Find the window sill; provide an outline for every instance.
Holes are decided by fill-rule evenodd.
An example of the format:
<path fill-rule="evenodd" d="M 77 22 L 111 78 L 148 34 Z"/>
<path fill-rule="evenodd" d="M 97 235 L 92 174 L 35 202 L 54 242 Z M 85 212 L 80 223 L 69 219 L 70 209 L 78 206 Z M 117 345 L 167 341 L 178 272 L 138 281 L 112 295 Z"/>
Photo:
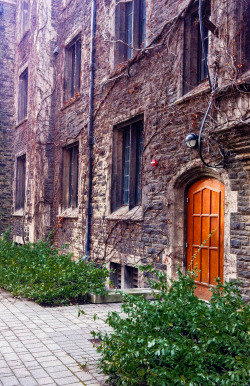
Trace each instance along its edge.
<path fill-rule="evenodd" d="M 22 236 L 14 235 L 13 236 L 13 242 L 17 243 L 18 244 L 24 244 L 24 241 Z"/>
<path fill-rule="evenodd" d="M 78 93 L 73 96 L 75 97 L 73 97 L 67 101 L 65 102 L 64 103 L 61 109 L 62 112 L 64 110 L 73 104 L 80 99 L 82 95 L 81 93 Z"/>
<path fill-rule="evenodd" d="M 15 127 L 15 129 L 16 129 L 25 123 L 28 119 L 26 116 L 25 118 L 18 123 L 17 124 Z"/>
<path fill-rule="evenodd" d="M 187 102 L 195 97 L 201 96 L 205 94 L 207 94 L 211 91 L 208 81 L 204 81 L 206 82 L 203 82 L 197 86 L 189 92 L 181 97 L 181 98 L 178 99 L 172 104 L 176 105 Z"/>
<path fill-rule="evenodd" d="M 15 211 L 12 216 L 15 217 L 23 217 L 24 215 L 24 209 L 20 209 L 16 211 Z"/>
<path fill-rule="evenodd" d="M 111 214 L 107 216 L 106 217 L 107 220 L 111 220 L 113 221 L 118 220 L 122 220 L 127 221 L 125 220 L 134 221 L 143 221 L 143 211 L 142 206 L 137 206 L 130 210 L 128 206 L 123 206 Z"/>
<path fill-rule="evenodd" d="M 240 78 L 239 79 L 243 81 L 248 80 L 250 76 L 250 69 L 248 69 L 242 73 Z"/>
<path fill-rule="evenodd" d="M 57 216 L 58 219 L 62 219 L 63 220 L 65 218 L 78 219 L 79 215 L 79 209 L 78 207 L 74 209 L 70 208 L 68 208 L 59 214 Z"/>
<path fill-rule="evenodd" d="M 226 84 L 222 85 L 215 90 L 215 95 L 218 96 L 222 95 L 228 92 L 229 89 L 236 89 L 237 87 L 244 86 L 246 83 L 248 86 L 250 79 L 250 70 L 249 70 L 244 73 L 236 80 Z"/>

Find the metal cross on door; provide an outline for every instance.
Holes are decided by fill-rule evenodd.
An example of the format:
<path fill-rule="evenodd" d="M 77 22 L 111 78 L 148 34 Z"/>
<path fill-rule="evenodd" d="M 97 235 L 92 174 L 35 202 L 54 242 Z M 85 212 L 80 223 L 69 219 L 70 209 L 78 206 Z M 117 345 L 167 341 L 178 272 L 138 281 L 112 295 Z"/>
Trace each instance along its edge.
<path fill-rule="evenodd" d="M 187 269 L 192 269 L 196 267 L 201 272 L 197 272 L 198 276 L 196 279 L 196 290 L 195 294 L 199 297 L 208 300 L 211 298 L 210 286 L 216 284 L 215 278 L 219 277 L 223 283 L 223 264 L 224 242 L 224 203 L 225 189 L 223 184 L 216 180 L 212 179 L 202 179 L 191 186 L 188 191 L 187 224 Z M 195 257 L 194 256 L 199 249 L 204 240 L 207 240 Z M 213 232 L 212 236 L 209 239 L 209 235 Z"/>

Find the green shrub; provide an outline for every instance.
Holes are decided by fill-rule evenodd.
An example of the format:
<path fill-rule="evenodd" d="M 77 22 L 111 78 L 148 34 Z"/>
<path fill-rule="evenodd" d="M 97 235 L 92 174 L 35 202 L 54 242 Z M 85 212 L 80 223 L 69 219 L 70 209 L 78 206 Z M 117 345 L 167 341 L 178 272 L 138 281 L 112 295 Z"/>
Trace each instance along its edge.
<path fill-rule="evenodd" d="M 111 334 L 96 332 L 91 333 L 96 337 L 102 340 L 102 344 L 97 348 L 101 354 L 100 367 L 104 374 L 108 374 L 110 384 L 121 385 L 241 385 L 249 384 L 248 372 L 249 368 L 249 343 L 248 336 L 249 306 L 243 302 L 238 291 L 231 282 L 223 286 L 219 284 L 214 288 L 212 298 L 209 304 L 194 296 L 194 280 L 191 274 L 183 275 L 179 272 L 177 281 L 173 281 L 168 289 L 165 273 L 156 271 L 151 267 L 145 267 L 153 274 L 157 276 L 158 280 L 152 283 L 153 289 L 158 289 L 159 293 L 155 295 L 155 301 L 149 301 L 144 299 L 126 295 L 122 307 L 123 315 L 116 312 L 110 313 L 106 321 L 113 330 Z"/>
<path fill-rule="evenodd" d="M 25 245 L 19 246 L 8 240 L 8 235 L 5 235 L 0 241 L 0 287 L 4 288 L 9 291 L 15 296 L 23 296 L 44 305 L 58 305 L 67 304 L 74 302 L 84 301 L 86 292 L 92 292 L 96 294 L 105 294 L 105 281 L 109 274 L 108 270 L 104 267 L 97 268 L 93 262 L 87 262 L 83 261 L 73 262 L 71 259 L 72 255 L 69 253 L 65 255 L 60 254 L 58 250 L 52 247 L 49 242 L 40 241 L 33 244 L 29 243 Z"/>

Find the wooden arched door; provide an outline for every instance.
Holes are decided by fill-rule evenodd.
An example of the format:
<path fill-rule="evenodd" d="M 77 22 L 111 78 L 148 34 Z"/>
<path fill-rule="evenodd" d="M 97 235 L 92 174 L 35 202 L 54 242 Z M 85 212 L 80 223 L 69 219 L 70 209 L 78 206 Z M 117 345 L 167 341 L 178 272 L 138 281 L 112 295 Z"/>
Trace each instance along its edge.
<path fill-rule="evenodd" d="M 223 283 L 223 264 L 224 242 L 224 203 L 225 189 L 223 184 L 216 180 L 208 178 L 200 180 L 192 185 L 188 190 L 187 201 L 187 242 L 186 246 L 187 254 L 187 269 L 192 269 L 196 267 L 200 270 L 196 279 L 196 290 L 195 294 L 199 297 L 208 300 L 211 298 L 210 286 L 216 284 L 215 278 L 220 277 Z M 194 256 L 199 249 L 204 240 L 207 240 L 195 257 Z M 209 235 L 214 232 L 210 238 Z"/>

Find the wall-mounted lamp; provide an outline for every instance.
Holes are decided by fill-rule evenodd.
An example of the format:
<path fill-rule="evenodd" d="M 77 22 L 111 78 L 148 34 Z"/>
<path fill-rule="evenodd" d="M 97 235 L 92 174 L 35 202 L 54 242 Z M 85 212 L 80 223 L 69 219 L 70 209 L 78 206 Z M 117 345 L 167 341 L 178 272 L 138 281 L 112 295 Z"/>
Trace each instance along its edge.
<path fill-rule="evenodd" d="M 193 133 L 189 134 L 185 139 L 186 144 L 188 147 L 193 149 L 196 148 L 198 149 L 199 155 L 201 160 L 205 166 L 215 168 L 223 168 L 224 166 L 225 156 L 223 151 L 221 149 L 221 153 L 223 157 L 222 162 L 212 165 L 208 164 L 204 159 L 202 155 L 202 136 L 201 138 L 203 128 L 205 121 L 206 117 L 205 117 L 202 124 L 199 135 L 197 135 Z"/>
<path fill-rule="evenodd" d="M 190 148 L 194 148 L 198 147 L 198 135 L 197 135 L 193 133 L 192 133 L 188 135 L 187 136 L 185 139 L 186 145 Z"/>

